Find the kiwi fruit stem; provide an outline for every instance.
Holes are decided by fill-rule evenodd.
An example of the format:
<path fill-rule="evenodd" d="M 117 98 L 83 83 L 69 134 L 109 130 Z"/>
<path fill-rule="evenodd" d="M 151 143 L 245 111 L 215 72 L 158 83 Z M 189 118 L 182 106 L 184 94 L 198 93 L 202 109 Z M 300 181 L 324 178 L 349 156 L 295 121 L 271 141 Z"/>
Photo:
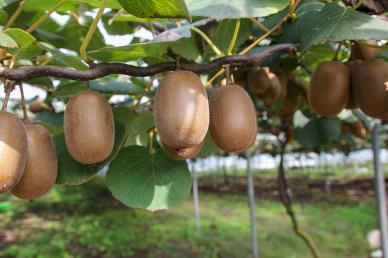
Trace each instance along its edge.
<path fill-rule="evenodd" d="M 23 88 L 22 84 L 20 81 L 19 85 L 21 97 L 22 108 L 23 112 L 23 119 L 25 123 L 29 123 L 29 120 L 27 112 L 26 104 Z"/>
<path fill-rule="evenodd" d="M 5 97 L 3 102 L 2 111 L 7 111 L 7 107 L 10 95 L 12 90 L 12 86 L 9 84 L 8 83 L 6 90 L 6 92 Z"/>

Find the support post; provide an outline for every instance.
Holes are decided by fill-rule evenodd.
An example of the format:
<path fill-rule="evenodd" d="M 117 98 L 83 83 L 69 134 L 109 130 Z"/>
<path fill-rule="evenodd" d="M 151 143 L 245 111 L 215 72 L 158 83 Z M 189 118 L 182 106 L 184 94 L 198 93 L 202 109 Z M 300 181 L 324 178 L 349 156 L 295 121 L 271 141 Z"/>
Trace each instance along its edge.
<path fill-rule="evenodd" d="M 255 202 L 254 183 L 254 179 L 252 171 L 250 156 L 248 152 L 246 152 L 245 155 L 247 161 L 248 193 L 248 203 L 250 215 L 251 234 L 252 244 L 252 254 L 253 258 L 259 258 L 259 248 L 257 238 L 256 224 L 255 215 Z"/>
<path fill-rule="evenodd" d="M 374 161 L 375 183 L 375 187 L 377 207 L 379 225 L 380 229 L 380 233 L 381 247 L 383 254 L 383 258 L 388 258 L 388 235 L 387 212 L 386 199 L 385 182 L 384 175 L 382 171 L 380 160 L 379 133 L 379 129 L 380 125 L 377 121 L 373 127 L 372 136 L 372 144 Z"/>
<path fill-rule="evenodd" d="M 193 198 L 194 210 L 195 222 L 196 230 L 199 234 L 200 232 L 200 211 L 199 202 L 198 183 L 198 178 L 196 173 L 195 164 L 196 163 L 192 162 L 191 169 L 193 185 Z"/>

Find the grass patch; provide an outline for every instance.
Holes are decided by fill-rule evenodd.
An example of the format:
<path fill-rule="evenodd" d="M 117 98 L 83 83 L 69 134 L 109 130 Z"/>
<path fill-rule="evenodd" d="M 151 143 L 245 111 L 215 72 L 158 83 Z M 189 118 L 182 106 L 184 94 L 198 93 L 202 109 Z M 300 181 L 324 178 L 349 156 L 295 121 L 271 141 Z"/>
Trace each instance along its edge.
<path fill-rule="evenodd" d="M 97 179 L 85 185 L 73 187 L 57 187 L 47 196 L 34 202 L 28 202 L 11 198 L 13 209 L 0 214 L 0 257 L 137 257 L 167 257 L 171 258 L 192 257 L 210 258 L 217 257 L 238 258 L 249 257 L 251 252 L 249 218 L 246 197 L 242 195 L 223 194 L 225 195 L 206 194 L 200 195 L 202 227 L 200 235 L 195 231 L 192 202 L 188 200 L 171 210 L 153 213 L 124 207 L 112 198 L 101 180 Z M 316 242 L 323 257 L 365 257 L 368 252 L 366 233 L 376 227 L 375 208 L 372 203 L 362 203 L 343 205 L 330 205 L 326 203 L 304 203 L 295 207 L 301 227 L 311 234 Z M 261 257 L 266 258 L 278 258 L 311 257 L 306 245 L 293 234 L 290 222 L 280 202 L 259 199 L 256 206 L 257 225 Z"/>

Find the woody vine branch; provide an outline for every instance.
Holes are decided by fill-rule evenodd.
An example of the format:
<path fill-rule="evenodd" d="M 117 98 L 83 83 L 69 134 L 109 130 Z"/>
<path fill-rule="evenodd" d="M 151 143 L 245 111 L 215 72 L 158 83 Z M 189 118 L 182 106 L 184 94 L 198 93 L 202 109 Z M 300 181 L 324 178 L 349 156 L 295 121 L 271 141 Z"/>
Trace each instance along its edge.
<path fill-rule="evenodd" d="M 172 71 L 177 69 L 176 62 L 167 62 L 145 67 L 141 67 L 120 63 L 102 63 L 93 65 L 89 70 L 78 70 L 56 66 L 49 65 L 33 66 L 28 66 L 13 68 L 0 67 L 0 77 L 14 81 L 26 81 L 34 78 L 48 76 L 58 78 L 62 78 L 74 80 L 85 81 L 97 79 L 112 74 L 120 74 L 139 77 L 145 77 L 168 71 Z M 208 63 L 201 64 L 193 63 L 180 63 L 180 69 L 191 71 L 199 74 L 209 72 L 225 65 L 240 66 L 254 65 L 258 64 L 268 57 L 276 53 L 285 52 L 294 53 L 297 49 L 297 45 L 293 44 L 278 44 L 269 47 L 263 51 L 252 55 L 233 55 L 221 57 L 213 60 Z"/>

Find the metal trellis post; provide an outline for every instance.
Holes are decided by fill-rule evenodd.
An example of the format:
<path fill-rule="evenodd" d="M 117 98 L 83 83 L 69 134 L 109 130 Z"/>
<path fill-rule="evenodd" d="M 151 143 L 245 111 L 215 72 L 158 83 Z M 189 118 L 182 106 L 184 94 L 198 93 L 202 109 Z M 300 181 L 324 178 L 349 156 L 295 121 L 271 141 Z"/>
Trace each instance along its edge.
<path fill-rule="evenodd" d="M 376 198 L 377 206 L 378 218 L 380 229 L 381 248 L 383 252 L 383 257 L 388 258 L 388 235 L 387 212 L 386 199 L 385 182 L 384 175 L 382 171 L 380 160 L 379 137 L 379 127 L 380 127 L 379 123 L 375 123 L 372 133 L 372 144 L 374 160 L 375 184 Z"/>
<path fill-rule="evenodd" d="M 259 258 L 259 248 L 257 238 L 256 224 L 255 215 L 255 202 L 254 183 L 254 179 L 251 165 L 250 156 L 248 152 L 246 152 L 247 167 L 248 195 L 248 203 L 250 214 L 251 233 L 252 243 L 252 252 L 253 258 Z"/>

